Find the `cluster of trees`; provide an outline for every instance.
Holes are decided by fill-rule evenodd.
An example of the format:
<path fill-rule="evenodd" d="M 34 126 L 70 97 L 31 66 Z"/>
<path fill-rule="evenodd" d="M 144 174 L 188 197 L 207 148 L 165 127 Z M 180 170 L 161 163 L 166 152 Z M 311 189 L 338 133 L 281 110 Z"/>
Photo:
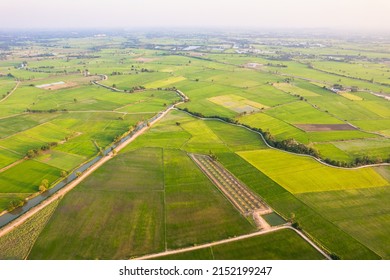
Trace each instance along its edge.
<path fill-rule="evenodd" d="M 268 131 L 264 131 L 259 128 L 255 128 L 245 124 L 240 124 L 241 125 L 261 134 L 269 145 L 273 147 L 287 151 L 301 154 L 305 154 L 313 156 L 317 158 L 320 158 L 318 151 L 304 144 L 300 143 L 294 139 L 288 139 L 280 141 L 275 139 L 273 135 Z M 216 116 L 211 116 L 208 118 L 216 118 L 229 123 L 235 124 L 239 124 L 237 120 L 226 117 Z M 194 112 L 190 112 L 187 107 L 183 109 L 183 111 L 188 112 L 195 116 L 203 118 L 206 117 L 202 113 Z"/>
<path fill-rule="evenodd" d="M 58 110 L 58 109 L 41 110 L 27 108 L 26 111 L 26 112 L 31 113 L 55 113 L 59 111 L 66 112 L 69 110 L 65 109 Z M 75 101 L 76 102 L 77 102 L 76 98 Z"/>
<path fill-rule="evenodd" d="M 375 164 L 386 163 L 390 163 L 390 154 L 387 159 L 383 159 L 379 157 L 373 158 L 371 158 L 367 156 L 356 157 L 353 161 L 350 162 L 335 160 L 327 158 L 323 161 L 333 166 L 346 167 L 355 167 L 359 166 Z"/>
<path fill-rule="evenodd" d="M 55 67 L 51 68 L 40 68 L 42 67 L 36 68 L 28 68 L 28 67 L 24 69 L 31 72 L 44 73 L 51 73 L 62 74 L 66 74 L 68 73 L 67 70 L 58 70 L 54 71 L 50 70 L 45 70 L 48 69 L 52 69 Z M 76 71 L 72 71 L 74 72 L 69 72 L 69 74 L 74 74 L 79 72 Z"/>
<path fill-rule="evenodd" d="M 209 151 L 209 156 L 213 161 L 217 161 L 218 159 L 217 155 L 215 154 L 210 150 Z"/>
<path fill-rule="evenodd" d="M 159 88 L 156 89 L 159 90 L 172 91 L 176 91 L 177 90 L 176 87 L 168 88 L 163 88 L 159 87 Z"/>
<path fill-rule="evenodd" d="M 145 89 L 145 87 L 140 85 L 138 86 L 134 86 L 131 88 L 127 90 L 124 90 L 124 92 L 132 93 L 136 91 L 146 90 Z M 112 86 L 115 88 L 115 85 Z"/>
<path fill-rule="evenodd" d="M 341 84 L 337 84 L 337 83 L 332 86 L 334 89 L 340 90 L 344 90 L 344 88 Z"/>
<path fill-rule="evenodd" d="M 138 129 L 136 128 L 139 127 L 142 123 L 142 121 L 139 121 L 136 126 L 137 127 L 131 126 L 129 126 L 128 130 L 122 134 L 121 135 L 117 135 L 113 138 L 113 142 L 115 143 L 119 142 L 119 141 L 130 133 L 131 133 Z"/>
<path fill-rule="evenodd" d="M 262 134 L 269 145 L 276 148 L 290 152 L 301 154 L 305 154 L 313 156 L 317 158 L 320 158 L 318 151 L 304 144 L 300 143 L 294 139 L 293 138 L 287 139 L 281 141 L 275 140 L 275 139 L 271 134 L 271 133 L 267 131 L 268 132 L 263 132 Z"/>
<path fill-rule="evenodd" d="M 12 199 L 9 203 L 9 205 L 7 209 L 9 211 L 11 211 L 17 208 L 22 206 L 27 202 L 26 199 L 16 198 L 14 199 Z"/>
<path fill-rule="evenodd" d="M 41 192 L 45 192 L 49 187 L 49 181 L 47 179 L 43 179 L 39 187 L 39 191 Z"/>
<path fill-rule="evenodd" d="M 38 149 L 31 149 L 26 153 L 26 157 L 30 159 L 35 157 L 42 153 L 40 152 L 48 151 L 53 147 L 57 146 L 59 144 L 56 142 L 51 142 L 42 146 Z"/>
<path fill-rule="evenodd" d="M 272 67 L 287 68 L 288 66 L 283 64 L 277 63 L 276 64 L 272 63 L 268 63 L 265 65 Z"/>

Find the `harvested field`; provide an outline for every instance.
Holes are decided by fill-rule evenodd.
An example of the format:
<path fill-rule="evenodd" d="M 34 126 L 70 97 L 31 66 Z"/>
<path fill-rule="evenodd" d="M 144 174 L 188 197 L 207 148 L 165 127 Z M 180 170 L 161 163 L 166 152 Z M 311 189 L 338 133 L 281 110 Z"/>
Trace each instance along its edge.
<path fill-rule="evenodd" d="M 242 214 L 247 215 L 255 212 L 263 214 L 268 213 L 272 211 L 260 198 L 251 191 L 242 183 L 230 173 L 219 164 L 208 156 L 204 155 L 200 155 L 190 154 L 190 156 L 194 161 L 200 168 L 221 191 Z"/>
<path fill-rule="evenodd" d="M 349 124 L 295 124 L 295 126 L 306 131 L 340 131 L 357 130 L 357 128 Z"/>

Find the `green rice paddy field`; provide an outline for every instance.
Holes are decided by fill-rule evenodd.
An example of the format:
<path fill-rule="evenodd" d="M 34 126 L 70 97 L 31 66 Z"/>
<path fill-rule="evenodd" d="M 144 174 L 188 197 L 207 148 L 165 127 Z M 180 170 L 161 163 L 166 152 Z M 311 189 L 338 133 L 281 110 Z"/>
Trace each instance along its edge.
<path fill-rule="evenodd" d="M 207 117 L 220 117 L 269 132 L 278 141 L 292 139 L 315 149 L 323 159 L 352 163 L 359 157 L 379 162 L 390 160 L 390 102 L 375 94 L 390 94 L 388 64 L 379 61 L 388 54 L 367 43 L 367 56 L 375 58 L 375 62 L 356 55 L 353 62 L 327 61 L 329 53 L 341 56 L 355 51 L 342 49 L 343 41 L 325 49 L 306 48 L 297 50 L 277 45 L 268 46 L 253 44 L 271 52 L 265 54 L 237 53 L 227 45 L 225 52 L 212 53 L 203 48 L 201 52 L 174 52 L 166 44 L 187 42 L 183 39 L 160 39 L 141 38 L 140 42 L 160 42 L 162 49 L 129 48 L 124 37 L 107 38 L 82 38 L 53 41 L 53 47 L 44 46 L 38 41 L 31 44 L 31 50 L 38 53 L 52 49 L 56 56 L 40 59 L 26 56 L 22 49 L 11 49 L 12 56 L 0 61 L 0 212 L 8 209 L 13 201 L 26 198 L 37 193 L 43 180 L 48 180 L 50 185 L 59 180 L 64 171 L 70 172 L 92 158 L 122 135 L 181 99 L 172 89 L 177 88 L 189 97 L 189 101 L 176 106 Z M 215 154 L 220 163 L 266 201 L 284 219 L 297 223 L 304 232 L 328 252 L 343 259 L 390 259 L 390 210 L 386 206 L 390 196 L 390 174 L 388 166 L 368 167 L 351 170 L 327 166 L 311 158 L 269 148 L 258 134 L 241 127 L 215 120 L 202 120 L 177 110 L 171 112 L 84 181 L 56 204 L 39 213 L 20 228 L 0 238 L 0 258 L 59 259 L 124 259 L 212 242 L 257 231 L 251 219 L 240 214 L 188 157 L 187 153 Z M 284 230 L 262 236 L 167 257 L 181 259 L 317 259 L 322 257 L 292 231 Z M 93 79 L 125 91 L 145 87 L 140 92 L 117 92 L 92 84 Z M 40 88 L 36 86 L 64 81 L 61 88 Z M 339 83 L 345 88 L 342 93 L 333 93 L 330 88 Z M 305 125 L 327 128 L 305 131 Z M 18 247 L 12 248 L 12 240 L 20 240 Z M 26 60 L 29 67 L 19 68 L 20 63 Z M 87 50 L 92 56 L 77 56 Z M 281 53 L 290 55 L 289 60 L 283 60 Z M 336 125 L 350 126 L 345 131 Z M 11 95 L 7 95 L 16 85 L 20 83 Z M 316 54 L 316 59 L 303 56 Z M 105 81 L 98 75 L 108 75 Z"/>
<path fill-rule="evenodd" d="M 198 259 L 203 260 L 258 260 L 263 259 L 268 260 L 277 259 L 311 259 L 323 259 L 323 257 L 309 245 L 304 241 L 297 234 L 290 230 L 282 230 L 277 232 L 233 242 L 221 245 L 212 246 L 204 249 L 200 249 L 193 251 L 165 256 L 156 259 L 165 260 L 194 260 Z"/>

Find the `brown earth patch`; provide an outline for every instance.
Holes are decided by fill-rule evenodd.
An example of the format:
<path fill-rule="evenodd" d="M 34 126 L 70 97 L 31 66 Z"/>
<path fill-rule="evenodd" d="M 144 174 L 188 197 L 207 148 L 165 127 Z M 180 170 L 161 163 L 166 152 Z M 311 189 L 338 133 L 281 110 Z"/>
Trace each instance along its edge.
<path fill-rule="evenodd" d="M 54 83 L 46 84 L 35 86 L 38 88 L 44 89 L 47 90 L 55 90 L 65 88 L 73 87 L 78 85 L 77 83 L 73 82 L 58 82 Z"/>
<path fill-rule="evenodd" d="M 71 82 L 65 82 L 67 83 L 54 85 L 44 88 L 44 89 L 55 90 L 59 89 L 72 87 L 77 86 L 77 83 Z"/>
<path fill-rule="evenodd" d="M 357 130 L 357 128 L 349 124 L 295 124 L 295 126 L 305 131 L 344 131 Z"/>

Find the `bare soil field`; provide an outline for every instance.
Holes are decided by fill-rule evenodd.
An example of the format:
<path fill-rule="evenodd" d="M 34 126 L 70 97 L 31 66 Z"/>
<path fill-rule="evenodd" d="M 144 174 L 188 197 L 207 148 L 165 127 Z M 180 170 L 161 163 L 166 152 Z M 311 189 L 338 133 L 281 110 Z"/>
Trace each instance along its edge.
<path fill-rule="evenodd" d="M 72 82 L 64 82 L 60 81 L 62 82 L 56 82 L 54 83 L 39 85 L 35 87 L 48 90 L 55 90 L 59 89 L 72 87 L 77 85 L 76 83 Z"/>
<path fill-rule="evenodd" d="M 342 131 L 357 130 L 357 128 L 351 125 L 347 124 L 295 124 L 295 126 L 306 131 Z"/>

